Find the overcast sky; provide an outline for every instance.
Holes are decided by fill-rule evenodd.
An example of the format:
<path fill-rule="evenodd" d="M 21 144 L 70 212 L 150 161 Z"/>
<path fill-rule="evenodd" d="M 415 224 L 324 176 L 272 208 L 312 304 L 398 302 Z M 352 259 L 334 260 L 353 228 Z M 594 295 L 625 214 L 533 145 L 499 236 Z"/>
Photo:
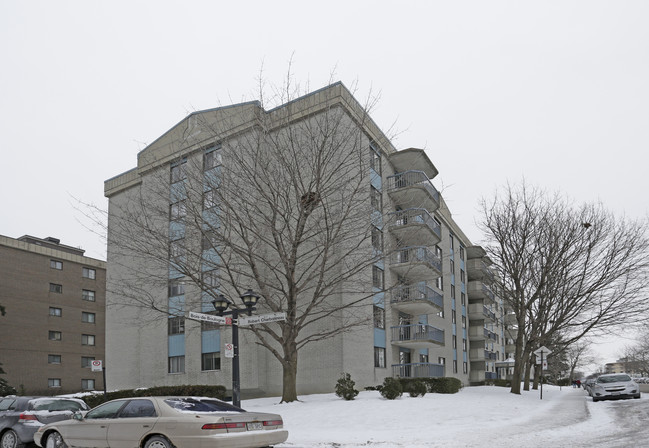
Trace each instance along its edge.
<path fill-rule="evenodd" d="M 25 235 L 58 237 L 63 244 L 82 247 L 88 256 L 105 260 L 105 242 L 82 225 L 88 222 L 76 201 L 90 202 L 104 208 L 103 181 L 136 166 L 136 154 L 192 111 L 256 99 L 260 69 L 268 84 L 282 84 L 291 58 L 294 81 L 315 91 L 333 79 L 358 88 L 357 97 L 362 103 L 370 91 L 381 95 L 372 117 L 385 132 L 396 122 L 396 148 L 424 147 L 441 174 L 432 181 L 441 190 L 457 221 L 474 243 L 481 242 L 475 224 L 479 198 L 492 196 L 496 187 L 521 180 L 553 191 L 558 189 L 577 202 L 600 201 L 615 213 L 632 218 L 647 218 L 649 117 L 649 2 L 645 1 L 375 1 L 124 1 L 40 1 L 0 0 L 0 234 L 16 238 Z"/>

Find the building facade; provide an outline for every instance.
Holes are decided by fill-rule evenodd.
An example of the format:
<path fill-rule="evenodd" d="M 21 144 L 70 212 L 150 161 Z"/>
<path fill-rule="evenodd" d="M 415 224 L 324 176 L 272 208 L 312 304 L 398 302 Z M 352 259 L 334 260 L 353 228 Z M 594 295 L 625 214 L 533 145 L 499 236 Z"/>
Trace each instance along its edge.
<path fill-rule="evenodd" d="M 228 182 L 225 174 L 244 157 L 240 141 L 256 140 L 261 126 L 273 138 L 283 134 L 307 141 L 305 122 L 322 124 L 335 111 L 337 127 L 329 140 L 341 139 L 339 145 L 359 154 L 355 167 L 340 177 L 346 179 L 341 198 L 352 183 L 363 195 L 354 211 L 359 212 L 354 224 L 368 238 L 345 242 L 356 249 L 347 253 L 350 260 L 365 259 L 366 267 L 339 285 L 326 299 L 336 312 L 323 316 L 307 336 L 345 327 L 352 316 L 359 324 L 314 342 L 298 354 L 297 385 L 299 394 L 331 391 L 342 372 L 349 372 L 359 387 L 378 385 L 387 377 L 455 377 L 468 384 L 496 378 L 495 362 L 505 359 L 502 326 L 502 304 L 490 289 L 489 268 L 456 223 L 432 181 L 439 172 L 423 150 L 416 148 L 397 150 L 343 85 L 337 83 L 266 112 L 258 103 L 247 103 L 191 114 L 139 154 L 137 167 L 105 182 L 105 195 L 109 197 L 107 363 L 118 368 L 106 370 L 111 387 L 126 388 L 193 383 L 230 385 L 231 361 L 224 356 L 224 344 L 231 340 L 229 327 L 188 321 L 187 312 L 213 312 L 207 290 L 233 294 L 224 276 L 227 254 L 210 245 L 208 228 L 228 229 L 226 211 L 218 202 L 236 200 L 231 196 L 247 196 L 244 184 L 240 194 L 215 198 L 214 189 Z M 282 367 L 268 349 L 259 345 L 251 331 L 240 334 L 241 386 L 244 396 L 282 394 Z M 151 227 L 129 225 L 127 220 L 140 218 L 133 206 L 152 203 L 150 220 L 169 232 L 154 237 L 143 235 Z M 136 272 L 146 272 L 152 283 L 138 292 L 129 286 L 122 294 L 115 292 Z M 196 273 L 178 268 L 196 252 Z M 306 199 L 321 198 L 318 191 L 300 196 L 303 207 Z M 140 248 L 147 247 L 150 255 L 158 245 L 161 249 L 147 260 Z M 201 201 L 191 200 L 193 190 L 201 191 Z M 244 268 L 235 273 L 249 280 Z M 198 177 L 186 175 L 193 170 L 202 174 Z M 296 162 L 306 174 L 309 166 Z M 350 303 L 348 311 L 338 305 Z"/>
<path fill-rule="evenodd" d="M 8 384 L 22 394 L 41 394 L 50 395 L 103 389 L 102 373 L 91 371 L 92 360 L 104 360 L 105 306 L 105 262 L 84 256 L 84 250 L 61 244 L 58 239 L 49 237 L 44 239 L 28 236 L 16 239 L 0 235 L 0 303 L 6 308 L 6 315 L 0 318 L 0 357 Z"/>

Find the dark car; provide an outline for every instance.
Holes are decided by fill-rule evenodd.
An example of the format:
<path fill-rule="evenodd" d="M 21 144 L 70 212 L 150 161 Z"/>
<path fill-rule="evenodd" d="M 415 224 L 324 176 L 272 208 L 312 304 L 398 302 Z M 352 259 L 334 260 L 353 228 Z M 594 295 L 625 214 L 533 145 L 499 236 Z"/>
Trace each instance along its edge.
<path fill-rule="evenodd" d="M 56 397 L 37 397 L 9 396 L 0 399 L 0 448 L 20 448 L 25 444 L 33 442 L 33 436 L 38 428 L 46 424 L 72 418 L 73 412 L 90 409 L 81 399 Z"/>

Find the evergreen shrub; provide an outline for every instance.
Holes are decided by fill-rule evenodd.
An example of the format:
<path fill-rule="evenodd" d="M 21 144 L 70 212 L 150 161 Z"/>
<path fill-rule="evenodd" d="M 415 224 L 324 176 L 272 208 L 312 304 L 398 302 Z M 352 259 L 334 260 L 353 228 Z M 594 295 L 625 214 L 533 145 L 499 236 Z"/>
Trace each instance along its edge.
<path fill-rule="evenodd" d="M 343 398 L 346 400 L 353 400 L 358 395 L 359 391 L 355 389 L 355 382 L 351 379 L 351 375 L 348 373 L 343 373 L 342 376 L 338 380 L 335 388 L 335 392 L 336 396 Z"/>

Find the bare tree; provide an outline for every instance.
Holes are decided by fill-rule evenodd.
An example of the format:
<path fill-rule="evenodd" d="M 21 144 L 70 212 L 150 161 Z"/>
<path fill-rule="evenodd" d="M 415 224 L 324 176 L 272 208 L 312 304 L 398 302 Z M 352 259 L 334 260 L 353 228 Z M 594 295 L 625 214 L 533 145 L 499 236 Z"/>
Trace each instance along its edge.
<path fill-rule="evenodd" d="M 550 195 L 536 188 L 529 188 L 524 183 L 517 187 L 508 186 L 502 195 L 496 194 L 493 200 L 482 200 L 482 228 L 486 241 L 486 248 L 502 280 L 505 302 L 515 315 L 518 331 L 516 340 L 515 363 L 511 392 L 520 393 L 521 380 L 525 379 L 525 388 L 529 388 L 529 375 L 523 376 L 523 369 L 534 350 L 560 334 L 563 342 L 568 347 L 586 335 L 605 333 L 620 325 L 631 325 L 643 318 L 647 308 L 645 301 L 649 279 L 649 244 L 646 221 L 635 222 L 615 217 L 596 204 L 585 204 L 576 208 L 558 194 Z"/>
<path fill-rule="evenodd" d="M 335 336 L 363 324 L 368 324 L 372 316 L 371 298 L 384 281 L 373 277 L 372 265 L 383 256 L 381 237 L 373 232 L 372 217 L 375 209 L 370 194 L 370 154 L 370 132 L 381 146 L 391 144 L 368 119 L 369 104 L 362 108 L 341 83 L 292 102 L 297 95 L 288 83 L 280 93 L 281 107 L 267 111 L 257 102 L 192 115 L 160 142 L 181 156 L 162 166 L 150 161 L 151 168 L 123 199 L 111 201 L 108 218 L 108 263 L 122 264 L 118 282 L 111 282 L 113 297 L 122 299 L 121 305 L 148 310 L 153 321 L 158 312 L 184 319 L 185 309 L 198 309 L 220 294 L 237 298 L 249 287 L 261 293 L 263 309 L 286 313 L 286 321 L 249 327 L 259 343 L 273 354 L 283 367 L 283 403 L 296 400 L 298 353 L 309 344 Z M 175 308 L 167 299 L 167 286 L 187 290 L 186 304 Z M 147 165 L 147 150 L 141 152 L 139 165 Z"/>

